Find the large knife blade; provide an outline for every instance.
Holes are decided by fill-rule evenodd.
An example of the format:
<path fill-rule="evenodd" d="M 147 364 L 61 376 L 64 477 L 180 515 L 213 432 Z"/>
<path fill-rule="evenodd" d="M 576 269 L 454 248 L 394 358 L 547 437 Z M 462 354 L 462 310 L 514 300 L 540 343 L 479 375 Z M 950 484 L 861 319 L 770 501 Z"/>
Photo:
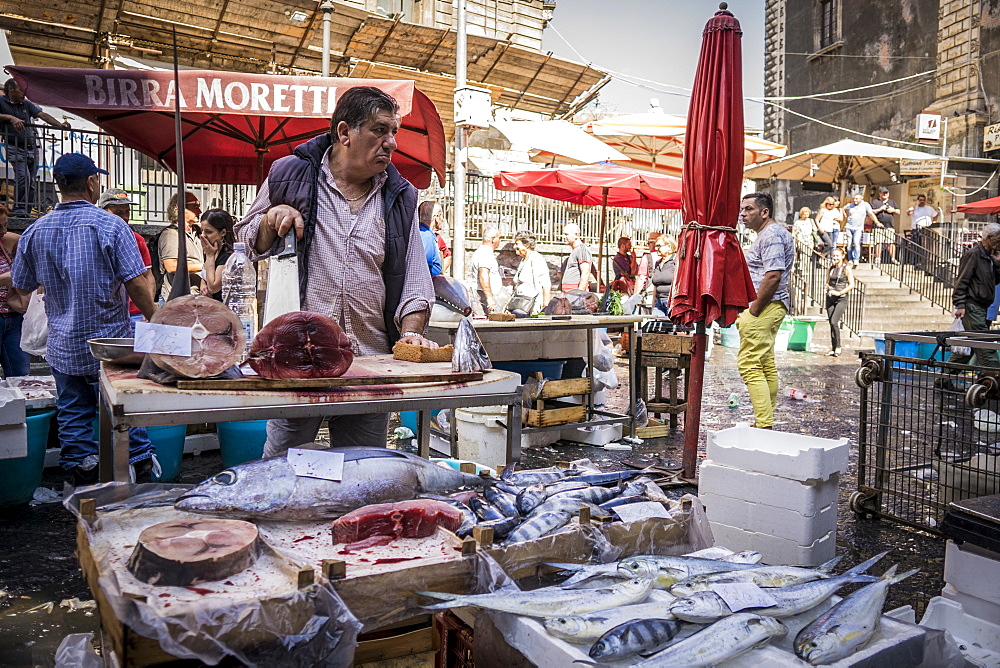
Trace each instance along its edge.
<path fill-rule="evenodd" d="M 268 260 L 268 276 L 263 317 L 263 325 L 284 314 L 300 310 L 298 270 L 298 262 L 294 227 L 284 236 L 276 240 Z"/>

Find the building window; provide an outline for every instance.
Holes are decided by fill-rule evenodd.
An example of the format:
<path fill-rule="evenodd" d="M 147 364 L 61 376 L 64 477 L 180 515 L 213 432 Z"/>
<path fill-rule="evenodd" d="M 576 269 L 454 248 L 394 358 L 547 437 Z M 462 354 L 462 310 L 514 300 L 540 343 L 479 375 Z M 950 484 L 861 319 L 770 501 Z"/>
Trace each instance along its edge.
<path fill-rule="evenodd" d="M 401 13 L 403 22 L 414 22 L 414 4 L 413 0 L 377 0 L 376 6 L 378 12 L 385 16 L 394 16 Z"/>
<path fill-rule="evenodd" d="M 837 0 L 819 0 L 819 49 L 824 49 L 839 41 L 840 37 Z"/>

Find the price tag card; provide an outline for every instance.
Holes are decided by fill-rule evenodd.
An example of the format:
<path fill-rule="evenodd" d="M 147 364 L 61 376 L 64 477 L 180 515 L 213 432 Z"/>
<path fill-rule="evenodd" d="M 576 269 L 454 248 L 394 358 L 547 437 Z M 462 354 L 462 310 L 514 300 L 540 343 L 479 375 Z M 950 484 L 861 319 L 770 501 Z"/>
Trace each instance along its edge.
<path fill-rule="evenodd" d="M 612 509 L 625 524 L 652 518 L 669 518 L 669 514 L 667 510 L 661 503 L 652 501 L 628 504 L 615 507 Z"/>
<path fill-rule="evenodd" d="M 148 322 L 136 322 L 135 327 L 135 335 L 133 349 L 137 352 L 189 357 L 191 353 L 192 327 L 175 326 L 155 324 Z"/>
<path fill-rule="evenodd" d="M 753 583 L 720 583 L 712 585 L 712 590 L 722 598 L 733 613 L 748 608 L 762 608 L 777 605 L 777 601 L 763 589 Z"/>
<path fill-rule="evenodd" d="M 341 481 L 343 477 L 344 453 L 319 450 L 295 448 L 290 448 L 287 452 L 287 461 L 293 468 L 297 476 L 307 477 L 337 481 Z"/>

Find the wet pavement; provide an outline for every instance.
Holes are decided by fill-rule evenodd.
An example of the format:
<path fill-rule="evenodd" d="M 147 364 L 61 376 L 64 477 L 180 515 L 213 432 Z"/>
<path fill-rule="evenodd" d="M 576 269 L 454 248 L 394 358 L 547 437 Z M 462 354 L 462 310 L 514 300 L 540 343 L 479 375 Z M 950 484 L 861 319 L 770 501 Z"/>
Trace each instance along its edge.
<path fill-rule="evenodd" d="M 88 602 L 92 597 L 82 578 L 75 557 L 75 525 L 72 517 L 60 504 L 47 504 L 0 514 L 0 666 L 51 666 L 58 642 L 68 633 L 97 631 L 99 623 L 94 610 L 74 610 L 60 603 L 76 598 Z M 828 438 L 848 437 L 856 446 L 859 415 L 859 391 L 852 379 L 858 360 L 846 349 L 843 357 L 831 358 L 812 353 L 790 352 L 779 354 L 778 362 L 782 388 L 775 429 Z M 851 513 L 846 500 L 856 490 L 857 452 L 853 449 L 849 470 L 842 476 L 837 535 L 837 553 L 844 556 L 844 564 L 854 564 L 885 550 L 893 551 L 874 572 L 899 562 L 901 571 L 919 567 L 920 573 L 891 588 L 886 609 L 912 604 L 919 611 L 942 587 L 944 540 L 883 520 L 865 520 Z M 555 462 L 587 457 L 608 471 L 630 465 L 680 467 L 684 425 L 672 436 L 648 440 L 629 453 L 588 446 L 562 445 L 526 449 L 522 463 L 524 467 L 546 466 Z M 753 420 L 747 393 L 735 369 L 735 350 L 716 346 L 706 369 L 702 423 L 704 429 L 718 429 Z M 209 452 L 184 458 L 181 482 L 198 482 L 222 468 L 219 454 Z M 627 404 L 626 367 L 619 362 L 620 387 L 608 394 L 607 405 L 620 410 Z M 42 485 L 61 489 L 60 477 L 48 470 Z M 809 396 L 800 402 L 786 397 L 788 387 L 801 389 Z M 740 396 L 739 406 L 731 409 L 726 404 L 731 392 Z M 695 490 L 687 486 L 671 489 L 671 495 Z"/>

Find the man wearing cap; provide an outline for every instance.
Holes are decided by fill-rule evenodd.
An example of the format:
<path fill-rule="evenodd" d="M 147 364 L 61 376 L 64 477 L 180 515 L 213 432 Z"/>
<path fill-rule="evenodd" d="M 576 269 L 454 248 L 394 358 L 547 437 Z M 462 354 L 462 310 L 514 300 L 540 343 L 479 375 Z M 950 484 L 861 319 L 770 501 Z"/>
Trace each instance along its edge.
<path fill-rule="evenodd" d="M 881 262 L 883 247 L 887 250 L 890 262 L 897 265 L 895 237 L 894 214 L 898 214 L 900 210 L 894 200 L 889 197 L 889 190 L 885 187 L 881 187 L 877 198 L 873 199 L 870 205 L 876 218 L 874 225 L 872 238 L 873 248 L 873 263 Z"/>
<path fill-rule="evenodd" d="M 0 98 L 0 134 L 6 147 L 7 162 L 12 166 L 15 176 L 15 196 L 12 216 L 24 216 L 30 213 L 36 201 L 37 179 L 37 138 L 34 128 L 30 126 L 31 121 L 37 118 L 55 127 L 68 129 L 72 126 L 67 122 L 60 122 L 27 99 L 15 80 L 11 78 L 4 83 L 4 93 Z"/>
<path fill-rule="evenodd" d="M 61 447 L 60 466 L 71 474 L 74 484 L 91 484 L 98 480 L 98 446 L 93 436 L 92 423 L 97 414 L 99 362 L 89 353 L 88 338 L 127 338 L 133 334 L 127 307 L 129 296 L 148 320 L 155 310 L 144 267 L 130 228 L 122 219 L 95 206 L 101 191 L 100 175 L 108 173 L 98 168 L 88 156 L 72 152 L 58 158 L 52 171 L 62 198 L 56 208 L 33 223 L 21 237 L 12 270 L 12 285 L 23 293 L 45 285 L 45 310 L 49 323 L 47 357 L 57 384 L 57 423 Z M 130 430 L 130 463 L 137 465 L 136 477 L 141 480 L 154 464 L 153 449 L 143 429 Z"/>
<path fill-rule="evenodd" d="M 97 206 L 117 216 L 127 223 L 130 221 L 131 206 L 135 203 L 131 200 L 128 192 L 119 188 L 109 188 L 103 192 L 98 201 Z M 155 284 L 152 272 L 152 261 L 146 240 L 139 234 L 132 230 L 139 252 L 146 269 L 144 276 L 148 283 L 151 294 Z M 133 323 L 144 319 L 139 308 L 130 298 L 129 303 L 129 316 Z"/>

